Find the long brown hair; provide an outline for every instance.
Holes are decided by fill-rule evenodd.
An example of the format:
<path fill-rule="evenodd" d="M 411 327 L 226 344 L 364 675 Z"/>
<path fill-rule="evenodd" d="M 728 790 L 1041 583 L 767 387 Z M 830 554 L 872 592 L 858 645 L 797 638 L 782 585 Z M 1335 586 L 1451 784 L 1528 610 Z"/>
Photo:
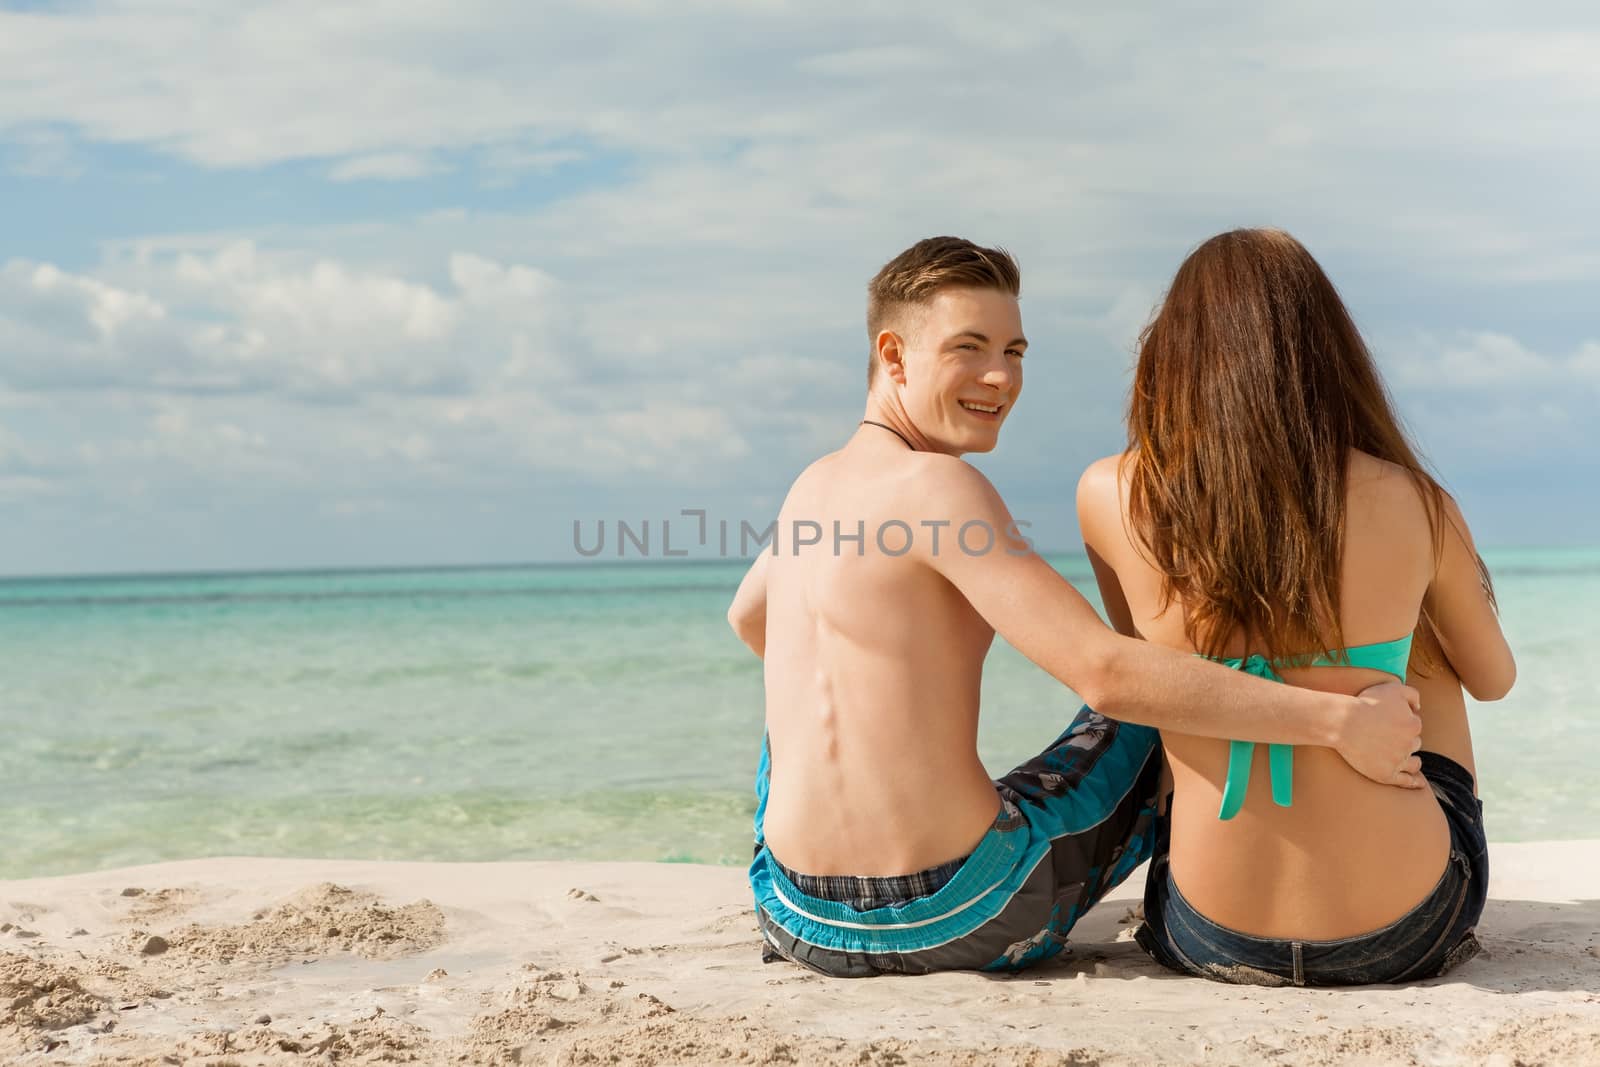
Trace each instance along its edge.
<path fill-rule="evenodd" d="M 1354 448 L 1407 469 L 1425 503 L 1437 557 L 1442 547 L 1443 492 L 1408 440 L 1367 347 L 1332 283 L 1310 253 L 1289 234 L 1272 229 L 1240 229 L 1218 235 L 1200 245 L 1181 265 L 1155 318 L 1141 333 L 1128 416 L 1131 530 L 1162 576 L 1163 611 L 1176 599 L 1185 609 L 1185 634 L 1195 649 L 1222 656 L 1231 636 L 1242 633 L 1252 650 L 1276 657 L 1335 653 L 1344 647 L 1340 622 L 1340 574 L 1346 517 L 1347 461 Z"/>

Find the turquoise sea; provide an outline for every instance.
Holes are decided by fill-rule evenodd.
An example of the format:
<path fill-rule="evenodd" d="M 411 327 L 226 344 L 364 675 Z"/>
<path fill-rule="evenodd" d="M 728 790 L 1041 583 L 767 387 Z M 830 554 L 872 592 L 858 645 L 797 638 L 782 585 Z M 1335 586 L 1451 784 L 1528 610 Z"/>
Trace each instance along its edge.
<path fill-rule="evenodd" d="M 728 631 L 722 617 L 743 564 L 637 562 L 497 568 L 17 579 L 0 582 L 0 878 L 22 878 L 189 857 L 239 855 L 439 860 L 620 859 L 738 863 L 749 857 L 750 781 L 761 733 L 760 665 Z M 1488 552 L 1521 676 L 1510 698 L 1472 710 L 1490 837 L 1504 841 L 1594 836 L 1600 799 L 1589 778 L 1600 743 L 1600 658 L 1589 654 L 1600 597 L 1600 549 Z M 1076 698 L 999 641 L 986 670 L 981 753 L 996 774 L 1042 747 L 1077 710 Z M 1088 593 L 1094 585 L 1085 559 L 1060 555 L 1051 562 Z"/>

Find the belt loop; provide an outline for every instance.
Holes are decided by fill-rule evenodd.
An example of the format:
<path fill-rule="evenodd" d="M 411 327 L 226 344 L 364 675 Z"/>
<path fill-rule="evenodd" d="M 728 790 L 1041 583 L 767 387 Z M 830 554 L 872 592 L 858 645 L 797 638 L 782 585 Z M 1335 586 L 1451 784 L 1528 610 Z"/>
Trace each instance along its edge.
<path fill-rule="evenodd" d="M 1302 943 L 1294 940 L 1291 944 L 1293 963 L 1294 986 L 1300 987 L 1305 985 L 1303 959 Z"/>

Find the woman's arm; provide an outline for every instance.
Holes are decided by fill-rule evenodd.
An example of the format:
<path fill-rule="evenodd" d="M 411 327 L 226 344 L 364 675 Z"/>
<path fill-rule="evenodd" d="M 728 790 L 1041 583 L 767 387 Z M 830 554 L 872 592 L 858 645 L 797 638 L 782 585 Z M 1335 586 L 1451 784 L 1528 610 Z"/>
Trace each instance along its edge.
<path fill-rule="evenodd" d="M 1142 638 L 1134 622 L 1131 609 L 1117 573 L 1096 547 L 1102 533 L 1101 505 L 1094 492 L 1093 479 L 1104 474 L 1093 467 L 1080 479 L 1077 502 L 1078 516 L 1086 553 L 1096 578 L 1106 616 L 1115 630 L 1124 636 Z M 1161 783 L 1159 789 L 1158 811 L 1164 816 L 1170 804 L 1174 781 L 1170 762 L 1163 753 Z"/>
<path fill-rule="evenodd" d="M 1514 656 L 1503 634 L 1468 526 L 1456 502 L 1446 494 L 1443 511 L 1443 546 L 1436 572 L 1425 597 L 1424 607 L 1438 634 L 1440 646 L 1466 691 L 1479 701 L 1490 701 L 1504 697 L 1516 679 Z"/>
<path fill-rule="evenodd" d="M 1124 592 L 1114 569 L 1101 557 L 1092 544 L 1085 540 L 1085 549 L 1094 572 L 1108 620 L 1116 631 L 1125 636 L 1138 638 L 1143 637 L 1137 630 Z"/>
<path fill-rule="evenodd" d="M 1115 570 L 1101 553 L 1110 550 L 1104 541 L 1104 529 L 1108 518 L 1120 518 L 1117 464 L 1121 457 L 1107 457 L 1091 465 L 1080 478 L 1077 493 L 1077 512 L 1081 535 L 1100 591 L 1106 614 L 1113 628 L 1119 633 L 1129 637 L 1141 637 L 1134 623 L 1131 610 Z M 1117 510 L 1117 515 L 1108 517 L 1105 513 L 1109 509 Z"/>
<path fill-rule="evenodd" d="M 757 656 L 764 658 L 767 602 L 766 573 L 770 553 L 761 552 L 757 556 L 739 586 L 727 615 L 728 622 L 736 634 Z"/>

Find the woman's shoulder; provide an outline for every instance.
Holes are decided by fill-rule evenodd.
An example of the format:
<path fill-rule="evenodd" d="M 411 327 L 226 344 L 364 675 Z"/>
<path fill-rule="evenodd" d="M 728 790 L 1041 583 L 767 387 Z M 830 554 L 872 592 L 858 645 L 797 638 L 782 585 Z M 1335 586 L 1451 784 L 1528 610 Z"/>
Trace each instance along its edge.
<path fill-rule="evenodd" d="M 1418 506 L 1422 506 L 1425 487 L 1432 486 L 1432 479 L 1403 465 L 1389 461 L 1362 451 L 1352 449 L 1347 470 L 1347 490 L 1353 502 L 1357 499 L 1364 499 L 1392 506 L 1413 502 Z"/>
<path fill-rule="evenodd" d="M 1077 488 L 1076 501 L 1080 530 L 1085 543 L 1104 552 L 1115 547 L 1114 534 L 1120 539 L 1124 533 L 1127 495 L 1126 452 L 1100 458 L 1087 466 L 1080 477 Z"/>
<path fill-rule="evenodd" d="M 1086 507 L 1095 512 L 1108 511 L 1114 514 L 1120 512 L 1127 490 L 1126 464 L 1129 453 L 1118 453 L 1095 460 L 1087 466 L 1080 477 L 1077 489 L 1077 500 L 1081 518 Z"/>
<path fill-rule="evenodd" d="M 1431 479 L 1402 465 L 1359 451 L 1352 451 L 1347 476 L 1347 546 L 1351 537 L 1389 546 L 1389 552 L 1403 544 L 1415 545 L 1419 561 L 1432 561 L 1434 516 L 1427 496 L 1434 484 Z"/>

